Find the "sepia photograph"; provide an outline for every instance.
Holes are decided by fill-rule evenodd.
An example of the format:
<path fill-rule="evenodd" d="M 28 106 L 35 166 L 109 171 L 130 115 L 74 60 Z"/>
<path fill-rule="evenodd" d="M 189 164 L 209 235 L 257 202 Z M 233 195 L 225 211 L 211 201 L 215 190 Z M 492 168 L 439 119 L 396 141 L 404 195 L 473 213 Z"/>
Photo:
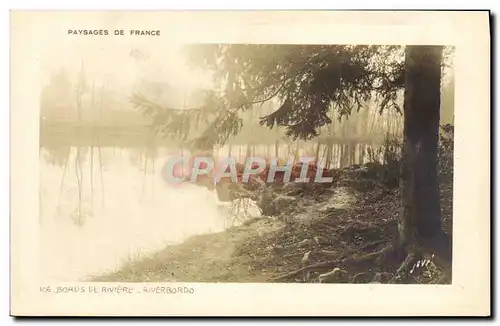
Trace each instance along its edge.
<path fill-rule="evenodd" d="M 451 283 L 454 98 L 453 47 L 433 46 L 230 44 L 162 45 L 170 54 L 159 48 L 127 48 L 67 49 L 75 52 L 66 63 L 57 55 L 47 59 L 41 96 L 40 121 L 40 224 L 43 273 L 57 281 L 154 282 L 176 281 L 195 282 L 444 283 Z M 104 68 L 103 63 L 112 57 L 116 64 Z"/>
<path fill-rule="evenodd" d="M 277 23 L 268 15 L 223 14 L 191 13 L 200 20 L 188 20 L 189 13 L 172 13 L 168 28 L 156 22 L 165 20 L 161 12 L 149 13 L 101 12 L 81 14 L 60 12 L 45 14 L 47 33 L 16 59 L 18 70 L 11 82 L 29 74 L 22 58 L 33 58 L 34 77 L 25 87 L 37 95 L 29 99 L 29 119 L 17 114 L 18 125 L 28 120 L 22 142 L 20 130 L 14 148 L 26 174 L 13 180 L 19 207 L 10 231 L 16 233 L 11 258 L 24 257 L 24 266 L 34 266 L 30 290 L 21 291 L 20 279 L 28 279 L 28 271 L 15 261 L 19 294 L 35 291 L 45 301 L 46 309 L 18 303 L 19 310 L 36 314 L 131 315 L 152 313 L 148 308 L 116 312 L 113 302 L 137 302 L 142 295 L 159 304 L 176 300 L 175 311 L 204 291 L 203 302 L 211 289 L 211 301 L 225 300 L 234 292 L 250 300 L 252 291 L 279 284 L 267 293 L 268 299 L 286 297 L 283 286 L 296 293 L 308 284 L 323 303 L 335 284 L 343 284 L 345 293 L 352 291 L 351 305 L 373 289 L 406 293 L 404 301 L 412 300 L 411 289 L 425 293 L 450 292 L 466 279 L 489 287 L 489 278 L 473 279 L 473 269 L 489 274 L 489 265 L 482 264 L 464 270 L 473 248 L 489 248 L 489 204 L 477 211 L 477 222 L 467 241 L 463 235 L 473 219 L 457 217 L 464 205 L 473 207 L 471 191 L 483 198 L 490 188 L 475 186 L 459 180 L 469 169 L 458 166 L 472 160 L 464 156 L 465 130 L 490 127 L 486 102 L 477 102 L 476 120 L 463 129 L 466 112 L 459 113 L 459 99 L 468 96 L 454 86 L 467 87 L 458 65 L 464 47 L 451 32 L 459 18 L 450 14 L 432 40 L 409 41 L 400 35 L 425 35 L 419 29 L 386 27 L 399 33 L 393 39 L 372 37 L 340 37 L 327 40 L 312 32 L 290 43 L 293 31 L 281 40 L 278 36 L 295 17 L 305 17 L 297 24 L 316 26 L 305 14 L 276 13 Z M 12 43 L 20 49 L 31 35 L 23 27 L 22 17 L 43 17 L 42 13 L 18 13 L 11 26 L 19 31 Z M 171 26 L 187 26 L 192 21 L 222 33 L 193 29 L 177 35 Z M 489 95 L 488 75 L 476 79 L 475 87 Z M 477 158 L 489 157 L 489 144 L 476 147 Z M 265 315 L 294 310 L 282 304 L 271 313 L 261 301 Z M 227 316 L 249 310 L 241 307 L 218 312 Z M 455 311 L 466 305 L 466 296 L 456 296 Z M 367 12 L 369 26 L 384 17 Z M 489 42 L 481 56 L 488 65 Z M 434 305 L 431 312 L 447 311 L 444 306 Z M 21 221 L 23 208 L 32 218 Z M 464 191 L 469 191 L 471 202 L 464 201 Z M 89 303 L 92 295 L 104 304 Z M 228 292 L 215 297 L 216 288 Z M 271 36 L 259 39 L 267 28 Z M 398 295 L 387 295 L 388 300 L 397 300 Z M 66 308 L 56 309 L 63 300 Z"/>

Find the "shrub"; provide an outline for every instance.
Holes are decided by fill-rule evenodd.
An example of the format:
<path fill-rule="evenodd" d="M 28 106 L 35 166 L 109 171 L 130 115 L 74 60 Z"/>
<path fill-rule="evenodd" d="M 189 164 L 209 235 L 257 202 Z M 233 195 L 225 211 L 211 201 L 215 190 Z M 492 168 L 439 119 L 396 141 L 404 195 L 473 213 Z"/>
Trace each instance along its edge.
<path fill-rule="evenodd" d="M 454 147 L 454 125 L 447 124 L 440 127 L 440 141 L 438 153 L 438 173 L 442 176 L 447 176 L 451 177 L 453 174 Z"/>
<path fill-rule="evenodd" d="M 367 152 L 370 162 L 375 163 L 371 165 L 373 169 L 376 169 L 376 175 L 378 182 L 389 188 L 394 188 L 398 186 L 401 173 L 402 147 L 402 142 L 395 137 L 387 135 L 381 146 L 375 149 L 372 147 L 368 148 Z"/>
<path fill-rule="evenodd" d="M 403 148 L 403 141 L 393 136 L 386 136 L 382 145 L 377 148 L 370 147 L 367 151 L 369 161 L 374 163 L 370 165 L 372 169 L 376 170 L 376 177 L 378 182 L 387 187 L 394 188 L 398 186 L 401 175 L 401 167 Z M 440 127 L 440 132 L 438 154 L 438 174 L 442 177 L 453 177 L 454 128 L 453 125 L 448 124 Z"/>

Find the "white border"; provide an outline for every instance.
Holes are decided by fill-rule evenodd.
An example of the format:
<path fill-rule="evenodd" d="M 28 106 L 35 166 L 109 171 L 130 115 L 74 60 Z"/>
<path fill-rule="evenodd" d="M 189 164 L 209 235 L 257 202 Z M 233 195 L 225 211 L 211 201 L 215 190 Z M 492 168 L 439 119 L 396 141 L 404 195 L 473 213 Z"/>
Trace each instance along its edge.
<path fill-rule="evenodd" d="M 149 1 L 134 2 L 130 1 L 122 1 L 117 4 L 110 5 L 104 1 L 96 1 L 90 0 L 80 4 L 73 2 L 69 5 L 65 2 L 59 1 L 45 1 L 42 6 L 37 1 L 18 1 L 11 5 L 7 2 L 3 2 L 9 7 L 31 9 L 38 8 L 42 9 L 59 8 L 76 9 L 80 8 L 93 9 L 133 9 L 156 8 L 161 7 L 166 9 L 171 8 L 198 8 L 207 7 L 207 3 L 200 1 L 184 1 L 178 4 L 172 3 Z M 439 1 L 427 0 L 429 1 L 420 1 L 406 2 L 404 5 L 400 3 L 395 6 L 389 1 L 378 1 L 376 5 L 372 2 L 368 1 L 350 1 L 346 3 L 338 3 L 336 9 L 376 8 L 379 9 L 387 8 L 400 9 L 418 9 L 447 8 L 451 9 L 460 8 L 465 8 L 469 9 L 476 8 L 481 9 L 497 7 L 499 2 L 493 1 L 451 1 L 447 3 L 443 3 Z M 6 165 L 3 171 L 1 182 L 2 186 L 1 206 L 4 210 L 5 216 L 8 216 L 8 179 L 7 174 L 8 164 L 8 160 L 1 160 L 2 168 L 5 161 Z M 304 8 L 325 7 L 321 1 L 307 1 L 307 6 L 300 6 L 289 1 L 279 5 L 274 5 L 274 7 L 285 8 Z M 5 79 L 3 80 L 6 87 L 2 87 L 2 95 L 6 109 L 8 106 L 9 93 L 8 68 L 8 63 L 3 65 Z M 268 1 L 253 1 L 241 6 L 251 8 L 273 9 L 273 5 Z M 5 108 L 1 113 L 0 121 L 5 125 L 0 129 L 4 136 L 9 135 L 8 112 Z M 4 307 L 8 307 L 8 290 L 7 275 L 4 275 L 5 282 L 2 293 L 2 301 Z M 221 1 L 210 1 L 210 9 L 225 8 L 231 6 Z M 0 143 L 0 148 L 7 157 L 9 145 L 7 137 L 3 137 Z M 8 230 L 8 220 L 4 218 L 4 239 L 8 239 L 9 235 Z M 3 28 L 2 37 L 7 45 L 9 37 L 8 32 L 8 28 Z M 5 24 L 8 25 L 8 13 L 3 10 L 3 16 Z M 6 258 L 4 262 L 4 274 L 8 274 L 9 270 Z M 8 253 L 8 248 L 6 245 L 3 249 L 6 257 Z M 8 61 L 7 51 L 3 51 L 6 60 L 4 62 Z M 12 323 L 12 318 L 5 322 Z M 4 316 L 8 313 L 5 311 Z"/>

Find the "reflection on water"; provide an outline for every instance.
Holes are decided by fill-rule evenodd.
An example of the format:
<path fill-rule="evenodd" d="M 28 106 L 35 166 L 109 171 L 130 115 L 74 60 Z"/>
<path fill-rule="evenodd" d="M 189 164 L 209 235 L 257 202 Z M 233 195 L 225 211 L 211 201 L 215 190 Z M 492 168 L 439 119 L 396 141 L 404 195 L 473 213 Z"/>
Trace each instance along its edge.
<path fill-rule="evenodd" d="M 223 231 L 235 221 L 235 216 L 252 217 L 260 214 L 254 203 L 238 203 L 232 206 L 218 202 L 216 192 L 205 188 L 187 184 L 176 186 L 166 184 L 161 177 L 161 170 L 169 152 L 166 148 L 152 148 L 80 147 L 58 145 L 40 149 L 40 193 L 41 263 L 44 278 L 60 281 L 72 281 L 119 268 L 124 262 L 161 249 L 167 244 L 178 243 L 195 234 Z M 313 146 L 297 149 L 284 146 L 276 147 L 264 145 L 260 146 L 239 146 L 216 149 L 215 156 L 232 156 L 242 163 L 247 155 L 268 157 L 275 154 L 285 158 L 291 154 L 321 157 L 330 156 L 328 167 L 337 167 L 365 161 L 364 146 L 355 146 L 348 150 L 340 146 L 320 148 Z"/>
<path fill-rule="evenodd" d="M 162 181 L 160 173 L 165 158 L 161 150 L 147 151 L 143 149 L 85 148 L 41 148 L 40 183 L 41 212 L 40 216 L 41 238 L 41 265 L 45 278 L 61 281 L 72 281 L 117 268 L 126 261 L 162 248 L 168 243 L 177 243 L 194 234 L 222 231 L 227 225 L 227 219 L 220 210 L 215 192 L 202 187 L 184 185 L 173 188 Z"/>

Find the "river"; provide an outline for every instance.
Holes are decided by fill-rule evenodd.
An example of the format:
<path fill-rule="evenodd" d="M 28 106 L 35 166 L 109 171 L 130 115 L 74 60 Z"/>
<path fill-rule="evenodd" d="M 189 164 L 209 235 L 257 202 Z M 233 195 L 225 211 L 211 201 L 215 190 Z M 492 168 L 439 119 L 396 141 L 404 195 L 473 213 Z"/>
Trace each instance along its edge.
<path fill-rule="evenodd" d="M 70 147 L 50 150 L 42 147 L 40 153 L 40 192 L 41 268 L 44 279 L 62 281 L 76 281 L 116 269 L 129 260 L 137 259 L 171 244 L 178 243 L 195 234 L 223 231 L 230 223 L 223 203 L 218 202 L 215 191 L 188 184 L 173 186 L 163 181 L 160 171 L 165 160 L 161 149 L 156 149 L 154 155 L 142 149 L 130 149 L 103 147 L 95 149 Z M 259 213 L 254 206 L 254 215 Z"/>
<path fill-rule="evenodd" d="M 254 203 L 244 203 L 247 210 L 236 212 L 226 203 L 219 202 L 215 191 L 189 184 L 174 186 L 166 183 L 160 174 L 170 150 L 162 147 L 79 147 L 54 144 L 40 147 L 40 218 L 41 242 L 40 246 L 42 275 L 45 280 L 72 281 L 81 280 L 115 270 L 128 261 L 135 260 L 159 250 L 170 244 L 180 243 L 189 237 L 198 234 L 222 231 L 234 223 L 234 215 L 256 216 L 260 214 Z M 240 161 L 250 149 L 246 146 L 236 146 L 231 149 L 225 148 L 216 151 L 219 156 L 233 155 Z M 273 145 L 252 147 L 252 155 L 271 155 L 275 152 Z M 280 157 L 291 151 L 284 148 L 278 148 Z M 307 154 L 301 150 L 301 155 Z"/>

